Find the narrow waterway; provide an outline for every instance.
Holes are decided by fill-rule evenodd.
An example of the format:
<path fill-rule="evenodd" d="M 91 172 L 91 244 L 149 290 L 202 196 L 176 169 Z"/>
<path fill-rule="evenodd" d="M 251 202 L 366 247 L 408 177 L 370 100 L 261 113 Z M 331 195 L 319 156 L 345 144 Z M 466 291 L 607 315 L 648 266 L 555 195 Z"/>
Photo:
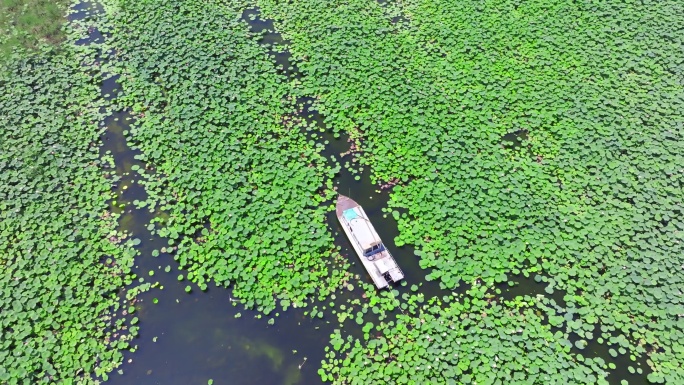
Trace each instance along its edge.
<path fill-rule="evenodd" d="M 269 325 L 256 311 L 246 310 L 231 295 L 231 290 L 210 286 L 204 293 L 191 283 L 191 293 L 186 292 L 187 281 L 178 277 L 184 275 L 169 250 L 156 255 L 155 250 L 166 250 L 167 241 L 153 234 L 148 228 L 150 220 L 161 213 L 135 208 L 134 201 L 146 199 L 144 188 L 140 184 L 135 170 L 146 166 L 136 159 L 137 152 L 128 147 L 124 134 L 133 120 L 124 110 L 112 114 L 102 123 L 107 127 L 102 139 L 102 154 L 113 156 L 120 180 L 116 187 L 117 198 L 112 208 L 121 213 L 120 229 L 141 240 L 134 272 L 146 282 L 159 283 L 157 287 L 140 295 L 135 305 L 141 333 L 134 343 L 136 348 L 125 354 L 124 364 L 109 376 L 108 384 L 205 384 L 212 380 L 214 384 L 321 384 L 317 371 L 331 332 L 340 325 L 327 309 L 324 319 L 312 319 L 304 313 L 311 309 L 290 309 L 277 317 L 274 325 Z M 343 167 L 333 182 L 339 192 L 350 196 L 362 205 L 379 233 L 405 272 L 407 284 L 394 286 L 400 293 L 407 292 L 410 285 L 419 284 L 426 297 L 448 295 L 436 282 L 427 282 L 411 246 L 393 247 L 393 240 L 398 234 L 397 225 L 393 218 L 382 211 L 387 206 L 389 192 L 371 184 L 368 166 L 358 173 Z M 289 78 L 301 76 L 285 48 L 285 44 L 270 20 L 261 20 L 258 9 L 247 9 L 242 16 L 253 32 L 264 34 L 260 42 L 268 46 L 282 75 Z M 349 153 L 350 143 L 345 135 L 337 137 L 324 125 L 322 116 L 310 106 L 311 99 L 300 99 L 303 106 L 302 117 L 317 124 L 316 140 L 325 144 L 324 155 L 333 162 L 344 164 L 352 161 L 354 155 Z M 353 264 L 350 271 L 365 281 L 370 281 L 331 211 L 326 219 L 335 243 Z M 610 378 L 612 383 L 618 384 L 620 379 L 629 378 L 630 384 L 645 383 L 644 376 L 633 376 L 627 373 L 628 359 L 623 356 L 614 361 L 607 353 L 608 347 L 594 343 L 582 352 L 587 356 L 598 354 L 619 367 Z M 545 285 L 523 277 L 512 277 L 518 284 L 511 288 L 501 285 L 504 296 L 543 294 Z M 102 10 L 82 2 L 71 19 L 87 22 L 89 16 Z M 115 75 L 102 82 L 102 97 L 115 98 L 119 91 Z M 336 302 L 362 298 L 362 292 L 357 284 L 353 290 L 342 289 L 336 295 Z M 88 38 L 81 40 L 78 44 L 97 44 L 105 38 L 93 27 Z M 559 302 L 563 295 L 556 293 Z"/>

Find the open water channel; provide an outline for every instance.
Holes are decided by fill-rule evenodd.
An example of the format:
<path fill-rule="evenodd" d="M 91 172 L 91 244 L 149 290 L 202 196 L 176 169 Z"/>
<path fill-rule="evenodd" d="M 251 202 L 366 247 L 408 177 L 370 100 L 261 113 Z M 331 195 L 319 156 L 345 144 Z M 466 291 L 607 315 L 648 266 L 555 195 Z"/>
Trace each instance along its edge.
<path fill-rule="evenodd" d="M 129 147 L 123 134 L 133 120 L 126 112 L 117 112 L 103 122 L 107 129 L 102 137 L 102 153 L 113 155 L 117 173 L 122 178 L 116 187 L 117 199 L 115 210 L 121 212 L 120 229 L 141 242 L 134 272 L 148 282 L 158 282 L 160 287 L 141 294 L 135 305 L 140 328 L 139 336 L 132 342 L 137 346 L 135 350 L 125 353 L 124 363 L 105 383 L 114 385 L 151 384 L 177 385 L 207 384 L 211 378 L 216 385 L 229 384 L 321 384 L 317 370 L 332 331 L 339 326 L 336 319 L 330 319 L 329 311 L 324 319 L 312 319 L 305 314 L 306 309 L 292 308 L 278 316 L 274 325 L 268 325 L 266 317 L 260 319 L 258 312 L 244 309 L 228 290 L 210 285 L 204 293 L 195 286 L 191 293 L 185 293 L 186 281 L 178 281 L 178 264 L 168 252 L 153 257 L 152 252 L 168 245 L 166 240 L 151 233 L 146 227 L 153 216 L 162 214 L 134 208 L 133 200 L 145 200 L 145 192 L 132 169 L 134 165 L 145 167 L 134 156 L 138 153 Z M 386 242 L 405 273 L 408 286 L 419 283 L 426 298 L 448 294 L 435 283 L 424 281 L 425 271 L 421 269 L 411 247 L 394 247 L 392 241 L 398 234 L 396 223 L 390 214 L 385 216 L 382 210 L 387 205 L 389 191 L 371 183 L 367 166 L 359 175 L 343 167 L 335 181 L 338 191 L 353 198 L 363 206 L 382 239 Z M 290 54 L 282 49 L 285 43 L 270 21 L 260 19 L 257 8 L 244 11 L 243 18 L 254 32 L 263 33 L 262 43 L 281 47 L 273 52 L 275 65 L 282 69 L 281 74 L 290 77 L 302 76 L 290 62 Z M 350 144 L 344 134 L 337 138 L 324 126 L 323 119 L 315 110 L 306 107 L 302 113 L 306 119 L 315 122 L 322 131 L 316 140 L 326 144 L 324 155 L 341 163 L 351 161 L 354 154 L 340 155 L 348 152 Z M 328 216 L 328 225 L 342 254 L 354 262 L 350 269 L 361 279 L 370 282 L 332 212 Z M 617 364 L 618 370 L 610 377 L 611 383 L 619 383 L 619 379 L 629 378 L 631 384 L 645 383 L 644 376 L 628 375 L 626 368 L 630 363 L 612 360 L 607 353 L 607 347 L 592 343 L 582 354 L 591 355 L 589 350 Z M 543 293 L 544 286 L 524 277 L 517 277 L 519 284 L 511 289 L 503 286 L 505 296 Z M 70 19 L 87 22 L 87 17 L 99 9 L 91 4 L 81 3 Z M 102 82 L 102 97 L 114 97 L 119 91 L 115 76 Z M 340 290 L 336 299 L 362 298 L 362 293 L 358 286 L 353 290 Z M 78 43 L 93 44 L 104 38 L 96 29 L 92 29 L 89 37 Z M 401 292 L 407 292 L 407 287 L 395 286 Z M 308 100 L 301 100 L 308 106 Z"/>

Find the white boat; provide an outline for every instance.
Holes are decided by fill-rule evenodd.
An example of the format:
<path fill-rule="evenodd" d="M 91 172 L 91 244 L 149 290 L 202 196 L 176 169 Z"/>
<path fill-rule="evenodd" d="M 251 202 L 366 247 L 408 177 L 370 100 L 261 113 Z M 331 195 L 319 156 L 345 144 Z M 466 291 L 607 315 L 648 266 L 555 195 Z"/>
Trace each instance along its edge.
<path fill-rule="evenodd" d="M 336 205 L 336 215 L 343 229 L 364 266 L 368 272 L 377 288 L 381 289 L 389 286 L 389 282 L 397 282 L 403 279 L 404 275 L 393 257 L 384 245 L 368 218 L 362 207 L 356 202 L 350 198 L 340 194 L 338 197 Z"/>

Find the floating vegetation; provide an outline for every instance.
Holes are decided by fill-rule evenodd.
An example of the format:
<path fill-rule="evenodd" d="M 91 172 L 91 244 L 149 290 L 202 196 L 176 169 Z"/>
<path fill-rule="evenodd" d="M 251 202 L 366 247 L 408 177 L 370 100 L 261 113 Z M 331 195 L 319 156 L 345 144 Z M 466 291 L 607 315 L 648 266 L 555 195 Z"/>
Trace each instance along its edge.
<path fill-rule="evenodd" d="M 109 210 L 108 200 L 113 199 L 112 186 L 117 180 L 110 157 L 99 159 L 99 136 L 102 131 L 98 124 L 102 119 L 98 71 L 89 66 L 95 61 L 95 51 L 66 44 L 58 49 L 45 48 L 38 54 L 26 54 L 7 63 L 0 69 L 0 326 L 0 384 L 96 384 L 122 362 L 122 353 L 138 330 L 122 317 L 120 291 L 134 279 L 130 272 L 135 253 L 130 240 L 116 230 L 118 215 Z M 72 34 L 68 41 L 77 39 Z"/>
<path fill-rule="evenodd" d="M 593 3 L 554 1 L 406 1 L 378 4 L 372 1 L 350 0 L 340 8 L 325 0 L 305 0 L 294 3 L 260 0 L 263 15 L 274 18 L 304 76 L 296 92 L 318 95 L 315 107 L 325 115 L 327 126 L 348 132 L 359 141 L 360 163 L 369 165 L 378 182 L 396 181 L 389 209 L 400 225 L 396 245 L 413 244 L 429 280 L 437 280 L 445 290 L 481 281 L 486 286 L 508 281 L 513 275 L 542 273 L 549 278 L 547 293 L 562 292 L 566 305 L 577 310 L 571 329 L 597 324 L 596 337 L 612 348 L 621 347 L 635 357 L 649 356 L 650 382 L 683 382 L 684 251 L 682 211 L 683 136 L 682 37 L 674 32 L 684 27 L 681 3 L 674 1 L 650 1 L 626 4 L 616 1 Z M 510 133 L 518 133 L 515 147 L 501 142 Z M 336 365 L 351 365 L 342 359 Z"/>
<path fill-rule="evenodd" d="M 205 290 L 211 281 L 222 287 L 231 286 L 243 306 L 269 313 L 281 302 L 301 306 L 316 293 L 323 297 L 343 281 L 345 263 L 335 251 L 324 221 L 327 207 L 322 204 L 332 198 L 331 180 L 337 170 L 330 167 L 320 153 L 322 148 L 303 134 L 309 128 L 295 115 L 299 107 L 289 93 L 290 87 L 254 34 L 239 16 L 246 7 L 243 2 L 157 1 L 107 1 L 108 17 L 102 27 L 110 33 L 124 95 L 118 101 L 130 109 L 137 119 L 128 133 L 129 141 L 143 153 L 138 158 L 148 164 L 153 173 L 140 170 L 149 199 L 138 206 L 168 212 L 169 219 L 154 219 L 160 223 L 158 234 L 165 237 L 181 267 L 187 270 L 186 278 Z"/>
<path fill-rule="evenodd" d="M 135 121 L 125 134 L 146 167 L 134 166 L 149 196 L 133 204 L 157 215 L 148 228 L 169 242 L 151 255 L 173 254 L 183 270 L 175 278 L 188 294 L 197 296 L 212 283 L 234 289 L 229 302 L 258 310 L 264 325 L 276 325 L 277 309 L 302 308 L 316 296 L 322 300 L 304 315 L 338 325 L 319 373 L 322 379 L 340 383 L 519 383 L 606 383 L 620 357 L 635 363 L 626 369 L 653 383 L 681 383 L 684 379 L 684 254 L 682 209 L 684 80 L 682 76 L 684 9 L 678 1 L 618 2 L 425 0 L 332 2 L 327 0 L 257 1 L 104 0 L 104 13 L 88 23 L 104 34 L 98 48 L 42 49 L 40 56 L 22 53 L 0 69 L 0 172 L 0 301 L 1 383 L 97 382 L 119 365 L 140 320 L 129 305 L 120 312 L 119 290 L 136 279 L 129 271 L 138 240 L 115 231 L 117 217 L 107 205 L 116 178 L 109 158 L 97 156 L 101 102 L 97 85 L 103 73 L 118 74 L 123 93 L 102 95 L 130 112 Z M 325 118 L 325 125 L 350 137 L 354 180 L 368 167 L 379 188 L 392 188 L 386 215 L 399 223 L 396 246 L 413 245 L 428 280 L 439 282 L 445 296 L 428 297 L 418 282 L 377 294 L 367 282 L 348 282 L 347 264 L 335 249 L 324 220 L 334 193 L 331 180 L 339 170 L 321 155 L 325 144 L 299 115 L 306 97 Z M 277 68 L 269 49 L 242 19 L 254 5 L 275 22 L 293 56 L 287 68 Z M 543 294 L 502 299 L 501 284 L 515 285 L 518 276 L 544 284 Z M 125 292 L 128 299 L 153 285 L 143 283 Z M 308 358 L 289 370 L 295 382 Z M 85 27 L 69 36 L 70 44 L 87 34 Z M 362 287 L 364 299 L 343 297 L 357 293 Z M 148 269 L 146 276 L 168 276 Z M 600 344 L 605 356 L 593 356 Z"/>
<path fill-rule="evenodd" d="M 329 380 L 335 383 L 375 383 L 386 382 L 399 384 L 498 383 L 549 383 L 562 380 L 567 383 L 608 383 L 605 379 L 609 366 L 601 357 L 585 357 L 580 354 L 571 352 L 572 344 L 568 332 L 552 326 L 541 314 L 552 314 L 563 319 L 553 308 L 536 299 L 517 297 L 513 301 L 493 302 L 471 297 L 453 296 L 447 305 L 434 297 L 416 312 L 398 315 L 396 321 L 382 322 L 376 326 L 368 322 L 364 327 L 364 345 L 350 337 L 344 338 L 338 329 L 331 337 L 331 344 L 319 373 L 324 381 Z"/>

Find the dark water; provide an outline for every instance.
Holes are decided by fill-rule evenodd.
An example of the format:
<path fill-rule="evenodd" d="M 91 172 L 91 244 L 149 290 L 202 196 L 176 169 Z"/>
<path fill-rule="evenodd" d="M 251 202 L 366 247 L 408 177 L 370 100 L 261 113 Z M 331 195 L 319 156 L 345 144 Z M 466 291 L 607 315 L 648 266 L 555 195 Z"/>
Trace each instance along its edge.
<path fill-rule="evenodd" d="M 142 240 L 134 272 L 148 282 L 158 282 L 161 287 L 142 294 L 136 305 L 136 315 L 140 320 L 140 335 L 134 342 L 138 347 L 136 351 L 125 354 L 125 363 L 121 368 L 124 374 L 113 373 L 106 383 L 119 384 L 205 384 L 211 378 L 215 384 L 300 384 L 320 382 L 314 362 L 320 361 L 328 336 L 300 311 L 288 311 L 278 318 L 273 326 L 268 325 L 266 318 L 256 319 L 257 312 L 243 310 L 227 289 L 211 287 L 204 293 L 193 284 L 191 294 L 185 292 L 186 281 L 178 281 L 178 265 L 170 254 L 162 253 L 157 257 L 152 257 L 152 251 L 167 246 L 166 240 L 150 234 L 147 225 L 156 213 L 134 208 L 133 200 L 145 200 L 145 191 L 137 182 L 137 174 L 132 171 L 132 166 L 145 166 L 133 158 L 137 152 L 127 147 L 122 131 L 128 127 L 127 113 L 118 113 L 106 120 L 107 131 L 103 137 L 103 150 L 113 155 L 118 173 L 122 178 L 117 187 L 118 203 L 126 205 L 120 221 L 121 229 Z M 317 346 L 312 351 L 315 355 L 308 356 L 307 346 Z M 325 328 L 325 321 L 316 321 Z"/>
<path fill-rule="evenodd" d="M 136 349 L 125 354 L 124 364 L 109 376 L 108 384 L 167 384 L 171 385 L 206 384 L 211 378 L 214 384 L 321 384 L 317 371 L 331 332 L 340 325 L 328 310 L 324 319 L 312 319 L 304 314 L 307 309 L 290 309 L 277 317 L 274 325 L 269 325 L 256 311 L 244 310 L 228 289 L 211 286 L 204 293 L 193 284 L 191 293 L 184 292 L 188 282 L 178 280 L 178 264 L 168 252 L 155 257 L 151 253 L 167 245 L 166 240 L 152 234 L 146 227 L 153 216 L 165 214 L 135 208 L 133 201 L 146 199 L 145 192 L 132 168 L 146 166 L 134 158 L 137 152 L 129 147 L 123 134 L 133 119 L 125 112 L 117 112 L 105 120 L 102 153 L 113 155 L 117 173 L 122 178 L 116 187 L 117 199 L 114 210 L 121 213 L 120 229 L 141 240 L 134 272 L 146 282 L 158 283 L 158 287 L 140 295 L 135 305 L 141 333 L 134 342 Z M 395 247 L 393 240 L 398 234 L 397 225 L 391 215 L 385 216 L 382 209 L 387 207 L 389 193 L 370 183 L 370 170 L 366 167 L 358 173 L 343 167 L 334 182 L 339 192 L 348 195 L 361 204 L 406 275 L 407 286 L 396 285 L 395 289 L 405 293 L 411 284 L 419 284 L 426 297 L 447 295 L 437 283 L 424 281 L 425 271 L 421 269 L 411 247 Z M 267 46 L 280 73 L 288 78 L 301 76 L 285 47 L 286 42 L 276 33 L 272 22 L 260 19 L 258 9 L 248 9 L 242 15 L 252 31 L 262 35 L 260 43 Z M 311 107 L 312 99 L 299 99 L 303 107 L 301 116 L 317 125 L 317 140 L 326 145 L 323 155 L 342 164 L 352 163 L 353 154 L 346 154 L 351 147 L 347 136 L 341 135 L 337 138 L 325 127 L 322 116 Z M 351 272 L 370 284 L 370 279 L 357 258 L 332 211 L 327 218 L 329 228 L 342 254 L 352 261 Z M 511 277 L 516 286 L 500 285 L 504 297 L 543 294 L 545 285 L 523 277 Z M 624 377 L 632 384 L 645 383 L 644 376 L 629 375 L 627 371 L 628 359 L 622 355 L 615 362 L 618 368 L 610 377 L 611 383 L 617 384 Z M 75 7 L 79 12 L 72 15 L 72 19 L 87 22 L 88 16 L 101 10 L 84 3 Z M 102 97 L 113 98 L 119 91 L 115 76 L 102 82 Z M 606 346 L 593 343 L 581 352 L 587 357 L 598 355 L 610 361 Z M 352 292 L 345 289 L 338 292 L 336 302 L 362 298 L 362 292 L 356 284 Z M 105 38 L 93 28 L 88 37 L 80 40 L 77 44 L 97 44 Z M 360 330 L 355 324 L 346 331 L 356 335 Z M 556 292 L 557 302 L 562 300 L 562 294 Z"/>

